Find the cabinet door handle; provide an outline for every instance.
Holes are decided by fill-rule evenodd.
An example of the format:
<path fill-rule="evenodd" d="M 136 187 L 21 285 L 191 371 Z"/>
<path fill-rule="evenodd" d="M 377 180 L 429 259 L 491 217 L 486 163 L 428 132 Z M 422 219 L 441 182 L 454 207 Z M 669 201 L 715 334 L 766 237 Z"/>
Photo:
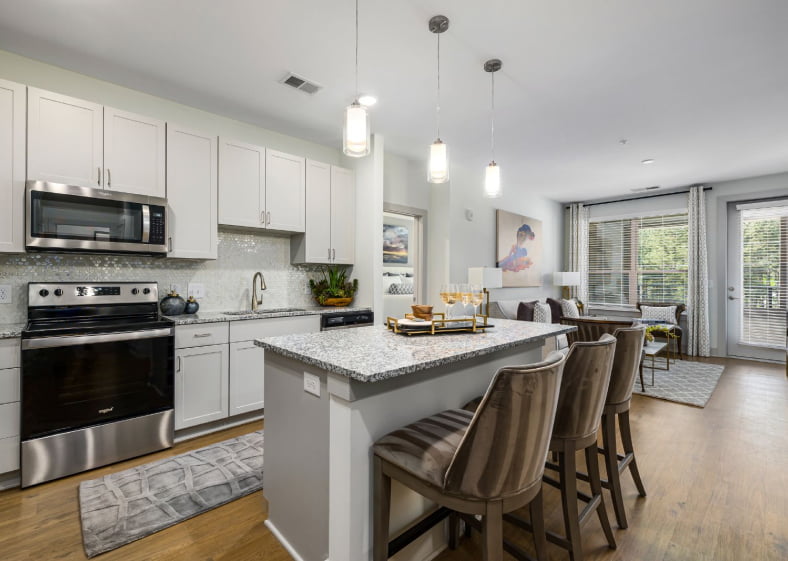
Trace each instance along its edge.
<path fill-rule="evenodd" d="M 332 260 L 334 260 L 335 262 L 336 256 L 336 250 L 334 249 L 332 249 Z"/>
<path fill-rule="evenodd" d="M 267 214 L 267 216 L 266 225 L 270 225 L 271 221 L 271 214 L 269 210 L 266 214 Z"/>
<path fill-rule="evenodd" d="M 111 188 L 111 171 L 108 167 L 106 171 L 107 177 L 106 187 Z"/>
<path fill-rule="evenodd" d="M 331 248 L 328 248 L 328 252 L 327 259 L 330 260 L 331 258 Z"/>
<path fill-rule="evenodd" d="M 180 372 L 181 370 L 181 358 L 179 355 L 177 358 L 177 365 L 176 372 Z"/>
<path fill-rule="evenodd" d="M 173 251 L 172 247 L 173 247 L 172 241 L 172 237 L 169 237 L 168 240 L 168 252 L 172 252 Z"/>
<path fill-rule="evenodd" d="M 97 183 L 100 187 L 101 185 L 101 168 L 99 165 L 97 168 Z"/>
<path fill-rule="evenodd" d="M 266 212 L 264 211 L 262 211 L 260 215 L 260 222 L 265 225 L 266 223 Z"/>
<path fill-rule="evenodd" d="M 209 337 L 212 335 L 209 333 L 198 333 L 193 335 L 194 338 L 204 338 Z"/>

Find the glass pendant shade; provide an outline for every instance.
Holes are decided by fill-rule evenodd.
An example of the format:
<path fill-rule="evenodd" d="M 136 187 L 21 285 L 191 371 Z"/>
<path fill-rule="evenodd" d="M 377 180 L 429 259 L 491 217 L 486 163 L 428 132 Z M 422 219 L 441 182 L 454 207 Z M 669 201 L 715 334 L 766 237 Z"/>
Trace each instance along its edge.
<path fill-rule="evenodd" d="M 502 193 L 501 190 L 500 167 L 493 161 L 486 167 L 484 189 L 484 196 L 487 198 L 500 198 Z"/>
<path fill-rule="evenodd" d="M 355 101 L 346 108 L 343 132 L 343 151 L 345 155 L 353 157 L 362 157 L 370 154 L 370 135 L 369 116 L 366 108 L 357 101 Z"/>
<path fill-rule="evenodd" d="M 448 146 L 439 139 L 437 139 L 430 147 L 430 152 L 428 170 L 428 182 L 433 183 L 446 183 L 449 179 L 448 154 Z"/>

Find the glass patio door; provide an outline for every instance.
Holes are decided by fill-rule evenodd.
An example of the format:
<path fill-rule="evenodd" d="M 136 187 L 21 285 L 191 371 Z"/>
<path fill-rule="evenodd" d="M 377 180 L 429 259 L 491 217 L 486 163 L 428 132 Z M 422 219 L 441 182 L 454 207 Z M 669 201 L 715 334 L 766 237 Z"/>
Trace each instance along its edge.
<path fill-rule="evenodd" d="M 729 356 L 781 362 L 785 360 L 786 344 L 786 314 L 788 310 L 788 200 L 755 202 L 743 204 L 730 203 L 728 210 L 728 283 L 726 290 L 727 314 L 727 352 Z"/>

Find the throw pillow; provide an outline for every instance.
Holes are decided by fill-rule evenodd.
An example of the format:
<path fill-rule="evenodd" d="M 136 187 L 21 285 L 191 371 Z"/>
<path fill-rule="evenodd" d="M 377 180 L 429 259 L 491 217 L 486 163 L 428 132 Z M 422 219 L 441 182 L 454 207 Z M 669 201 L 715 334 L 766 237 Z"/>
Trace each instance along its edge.
<path fill-rule="evenodd" d="M 546 298 L 546 302 L 549 306 L 551 311 L 551 320 L 547 323 L 560 323 L 560 318 L 562 314 L 561 301 L 550 298 Z"/>
<path fill-rule="evenodd" d="M 393 283 L 389 288 L 388 294 L 414 294 L 414 287 L 412 283 Z"/>
<path fill-rule="evenodd" d="M 676 314 L 677 306 L 641 306 L 641 318 L 645 320 L 658 320 L 664 323 L 672 324 L 676 324 Z"/>
<path fill-rule="evenodd" d="M 390 287 L 394 284 L 400 284 L 402 280 L 399 275 L 393 275 L 388 273 L 384 273 L 383 280 L 383 293 L 390 293 Z"/>
<path fill-rule="evenodd" d="M 561 313 L 564 317 L 573 318 L 579 318 L 580 316 L 579 310 L 577 304 L 575 300 L 569 300 L 563 299 L 560 300 L 561 308 Z"/>
<path fill-rule="evenodd" d="M 534 321 L 534 315 L 535 305 L 537 301 L 532 301 L 530 302 L 520 302 L 518 306 L 516 319 L 520 321 Z"/>
<path fill-rule="evenodd" d="M 546 303 L 536 302 L 534 308 L 533 321 L 541 323 L 552 323 L 552 315 L 551 306 Z"/>

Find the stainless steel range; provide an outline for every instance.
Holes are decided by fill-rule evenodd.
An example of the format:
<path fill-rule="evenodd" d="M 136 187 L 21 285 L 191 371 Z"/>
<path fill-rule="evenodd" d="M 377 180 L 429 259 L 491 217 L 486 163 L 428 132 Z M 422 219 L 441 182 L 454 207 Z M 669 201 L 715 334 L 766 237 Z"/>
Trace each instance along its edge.
<path fill-rule="evenodd" d="M 172 446 L 174 429 L 173 405 L 174 395 L 174 322 L 160 318 L 158 311 L 158 289 L 156 283 L 29 283 L 28 322 L 22 335 L 21 480 L 25 487 Z"/>

